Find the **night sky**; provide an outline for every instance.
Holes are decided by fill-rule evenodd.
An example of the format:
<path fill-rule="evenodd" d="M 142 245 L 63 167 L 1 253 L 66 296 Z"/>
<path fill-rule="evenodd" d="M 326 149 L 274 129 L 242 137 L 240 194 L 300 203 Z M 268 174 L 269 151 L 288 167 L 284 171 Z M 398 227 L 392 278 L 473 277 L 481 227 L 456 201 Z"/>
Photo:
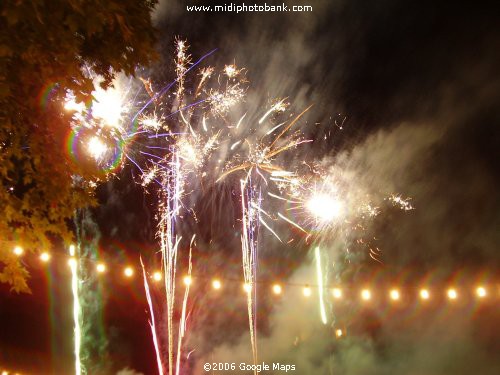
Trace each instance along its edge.
<path fill-rule="evenodd" d="M 300 295 L 300 285 L 315 283 L 315 268 L 311 245 L 300 232 L 281 222 L 272 226 L 294 242 L 282 245 L 263 228 L 259 261 L 259 279 L 265 287 L 276 280 L 284 284 L 285 294 L 277 299 L 266 291 L 259 292 L 258 305 L 259 348 L 262 361 L 296 364 L 295 374 L 500 374 L 499 281 L 500 208 L 499 195 L 500 43 L 498 13 L 484 5 L 453 2 L 380 0 L 310 1 L 301 4 L 314 6 L 311 13 L 189 13 L 181 1 L 161 1 L 154 18 L 159 34 L 160 61 L 138 71 L 141 77 L 149 77 L 156 91 L 175 78 L 172 62 L 175 37 L 187 39 L 194 60 L 217 47 L 205 64 L 220 67 L 233 63 L 246 69 L 249 86 L 245 106 L 256 119 L 273 98 L 288 97 L 291 112 L 298 113 L 310 104 L 314 105 L 301 122 L 301 130 L 314 142 L 279 159 L 288 166 L 306 159 L 315 161 L 327 174 L 337 177 L 346 194 L 370 194 L 381 208 L 381 214 L 367 224 L 363 236 L 374 240 L 381 251 L 378 262 L 369 257 L 354 235 L 346 237 L 338 229 L 317 241 L 327 252 L 329 284 L 366 285 L 382 290 L 396 283 L 411 291 L 425 281 L 438 290 L 452 284 L 464 291 L 456 308 L 450 308 L 445 298 L 435 298 L 426 311 L 410 300 L 394 311 L 383 302 L 361 307 L 349 302 L 329 307 L 330 323 L 322 325 L 314 297 L 308 302 Z M 139 264 L 139 254 L 152 269 L 158 266 L 155 213 L 158 199 L 154 187 L 144 190 L 139 184 L 139 171 L 128 163 L 97 190 L 99 206 L 79 215 L 86 246 L 98 248 L 98 255 L 108 263 L 108 273 L 102 277 L 88 276 L 88 326 L 89 374 L 156 374 L 157 370 Z M 240 290 L 242 280 L 238 188 L 229 184 L 222 187 L 201 187 L 189 198 L 199 222 L 188 216 L 178 229 L 188 238 L 197 233 L 197 243 L 193 250 L 193 285 L 189 305 L 190 315 L 184 353 L 193 352 L 184 362 L 184 374 L 203 374 L 204 362 L 251 362 L 246 301 Z M 73 374 L 71 293 L 65 249 L 55 249 L 52 264 L 42 267 L 36 259 L 29 260 L 31 295 L 10 294 L 7 285 L 0 285 L 0 365 L 25 374 Z M 404 213 L 382 198 L 394 192 L 410 198 L 415 209 Z M 470 290 L 480 282 L 490 286 L 488 300 L 479 305 Z M 212 275 L 219 275 L 227 285 L 223 294 L 214 297 L 209 285 Z M 136 274 L 131 281 L 122 277 L 122 267 L 129 263 L 136 265 Z M 153 287 L 159 315 L 163 312 L 162 289 Z M 187 259 L 185 244 L 179 260 L 179 275 L 185 274 Z M 347 327 L 347 336 L 339 341 L 335 337 L 335 327 Z M 343 121 L 342 131 L 334 122 Z"/>

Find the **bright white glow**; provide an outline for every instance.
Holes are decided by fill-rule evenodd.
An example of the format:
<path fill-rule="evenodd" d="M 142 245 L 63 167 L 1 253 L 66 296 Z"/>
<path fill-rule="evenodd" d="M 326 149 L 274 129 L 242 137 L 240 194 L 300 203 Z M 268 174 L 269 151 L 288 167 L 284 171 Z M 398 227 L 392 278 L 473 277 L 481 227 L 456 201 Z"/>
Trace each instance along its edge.
<path fill-rule="evenodd" d="M 104 273 L 106 271 L 106 267 L 105 264 L 101 263 L 99 263 L 98 265 L 97 263 L 96 269 L 98 273 Z"/>
<path fill-rule="evenodd" d="M 398 290 L 394 289 L 390 291 L 390 298 L 395 301 L 400 299 L 400 294 Z"/>
<path fill-rule="evenodd" d="M 161 272 L 157 271 L 153 273 L 153 279 L 156 281 L 160 281 L 162 280 L 162 276 Z"/>
<path fill-rule="evenodd" d="M 428 290 L 426 289 L 421 289 L 420 291 L 420 295 L 421 299 L 422 299 L 426 300 L 430 298 L 430 294 Z"/>
<path fill-rule="evenodd" d="M 312 215 L 314 215 L 315 219 L 322 222 L 330 222 L 340 217 L 342 213 L 343 207 L 341 202 L 333 197 L 323 193 L 313 195 L 310 199 L 306 204 L 307 208 Z"/>
<path fill-rule="evenodd" d="M 246 283 L 244 283 L 243 288 L 245 292 L 250 293 L 252 289 L 252 286 L 250 284 Z"/>
<path fill-rule="evenodd" d="M 123 115 L 126 111 L 121 93 L 117 88 L 109 88 L 105 91 L 99 87 L 92 95 L 95 99 L 92 104 L 92 116 L 95 118 L 102 119 L 107 126 L 118 127 Z"/>
<path fill-rule="evenodd" d="M 342 329 L 336 329 L 335 333 L 337 338 L 339 338 L 343 336 L 343 332 Z"/>
<path fill-rule="evenodd" d="M 339 288 L 334 288 L 332 292 L 334 297 L 334 298 L 339 299 L 342 297 L 342 290 Z"/>
<path fill-rule="evenodd" d="M 89 141 L 87 145 L 87 148 L 90 155 L 96 160 L 97 160 L 101 159 L 103 155 L 107 152 L 107 148 L 106 144 L 101 141 L 97 136 L 93 136 Z"/>
<path fill-rule="evenodd" d="M 65 110 L 71 112 L 75 112 L 82 113 L 85 108 L 85 104 L 82 102 L 77 103 L 74 99 L 75 98 L 69 98 L 65 100 L 64 108 Z"/>
<path fill-rule="evenodd" d="M 22 247 L 18 246 L 16 246 L 13 251 L 14 254 L 18 256 L 20 256 L 24 253 L 24 249 Z"/>
<path fill-rule="evenodd" d="M 189 276 L 185 276 L 183 279 L 184 284 L 187 286 L 191 285 L 192 283 L 192 278 Z"/>
<path fill-rule="evenodd" d="M 366 301 L 371 299 L 371 294 L 370 290 L 366 289 L 365 289 L 363 290 L 362 290 L 361 294 L 361 298 Z"/>
<path fill-rule="evenodd" d="M 486 289 L 483 287 L 481 286 L 477 288 L 476 291 L 477 296 L 481 298 L 485 297 L 487 294 Z"/>
<path fill-rule="evenodd" d="M 48 252 L 44 252 L 40 254 L 40 260 L 44 262 L 48 262 L 49 261 L 51 256 L 50 255 Z"/>
<path fill-rule="evenodd" d="M 451 288 L 449 289 L 448 289 L 447 293 L 448 297 L 450 300 L 454 300 L 456 299 L 458 295 L 457 296 L 457 291 L 455 289 Z"/>
<path fill-rule="evenodd" d="M 133 276 L 134 272 L 134 270 L 130 267 L 126 267 L 124 271 L 124 273 L 126 277 L 129 277 Z"/>
<path fill-rule="evenodd" d="M 273 286 L 273 293 L 277 295 L 281 294 L 282 293 L 282 289 L 281 285 L 277 284 L 276 284 L 274 285 Z"/>
<path fill-rule="evenodd" d="M 77 265 L 77 261 L 75 257 L 70 257 L 70 259 L 68 261 L 69 266 L 71 267 L 75 267 Z"/>
<path fill-rule="evenodd" d="M 212 281 L 212 287 L 217 290 L 221 289 L 221 282 L 217 279 L 216 279 Z"/>
<path fill-rule="evenodd" d="M 309 286 L 305 286 L 303 289 L 303 293 L 305 297 L 310 297 L 312 293 L 311 288 Z"/>

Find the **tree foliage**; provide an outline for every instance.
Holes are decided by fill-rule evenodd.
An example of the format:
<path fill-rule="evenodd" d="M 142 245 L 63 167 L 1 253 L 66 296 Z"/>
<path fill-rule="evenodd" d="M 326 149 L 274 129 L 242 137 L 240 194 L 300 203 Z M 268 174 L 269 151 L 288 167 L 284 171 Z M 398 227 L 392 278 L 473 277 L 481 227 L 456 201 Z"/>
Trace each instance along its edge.
<path fill-rule="evenodd" d="M 29 291 L 26 280 L 29 274 L 19 258 L 11 251 L 17 244 L 32 253 L 48 250 L 56 243 L 68 244 L 73 238 L 70 222 L 75 210 L 93 203 L 92 185 L 84 183 L 75 183 L 74 176 L 81 176 L 83 181 L 95 180 L 99 175 L 70 160 L 64 143 L 70 133 L 70 115 L 63 111 L 63 100 L 69 90 L 74 93 L 78 101 L 88 101 L 94 88 L 91 72 L 102 77 L 102 87 L 109 86 L 117 72 L 133 75 L 137 65 L 147 65 L 154 56 L 155 33 L 151 23 L 151 13 L 157 0 L 10 0 L 0 4 L 0 211 L 3 217 L 0 223 L 0 282 L 9 283 L 14 291 Z"/>

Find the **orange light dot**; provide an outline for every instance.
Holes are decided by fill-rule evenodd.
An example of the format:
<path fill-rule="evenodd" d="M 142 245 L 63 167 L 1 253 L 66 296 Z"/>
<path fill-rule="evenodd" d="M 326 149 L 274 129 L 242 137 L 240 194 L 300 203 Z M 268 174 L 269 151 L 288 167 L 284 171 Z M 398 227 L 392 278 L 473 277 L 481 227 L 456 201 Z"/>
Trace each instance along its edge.
<path fill-rule="evenodd" d="M 371 294 L 370 290 L 366 289 L 363 289 L 361 292 L 361 298 L 366 301 L 370 300 L 371 298 Z"/>
<path fill-rule="evenodd" d="M 134 271 L 132 267 L 126 267 L 124 270 L 124 275 L 127 277 L 132 277 L 134 273 Z"/>
<path fill-rule="evenodd" d="M 335 333 L 337 338 L 339 338 L 343 336 L 343 332 L 342 329 L 336 329 Z"/>
<path fill-rule="evenodd" d="M 105 264 L 101 263 L 99 263 L 96 265 L 96 269 L 98 273 L 104 273 L 106 271 L 106 267 Z"/>
<path fill-rule="evenodd" d="M 481 286 L 476 289 L 476 293 L 479 298 L 483 298 L 486 297 L 487 293 L 486 289 L 483 287 Z"/>
<path fill-rule="evenodd" d="M 390 291 L 390 298 L 395 301 L 400 299 L 400 292 L 398 290 L 394 289 Z"/>
<path fill-rule="evenodd" d="M 334 298 L 339 299 L 342 297 L 342 290 L 339 288 L 334 288 L 332 292 L 334 297 Z"/>
<path fill-rule="evenodd" d="M 281 294 L 282 293 L 282 289 L 281 285 L 277 284 L 274 284 L 272 290 L 273 288 L 273 293 L 277 295 Z"/>
<path fill-rule="evenodd" d="M 451 300 L 455 300 L 458 296 L 457 291 L 455 289 L 451 288 L 449 290 L 448 288 L 447 294 L 449 299 Z"/>
<path fill-rule="evenodd" d="M 428 290 L 426 289 L 421 289 L 419 295 L 420 293 L 420 298 L 424 300 L 428 300 L 430 298 L 430 294 Z"/>
<path fill-rule="evenodd" d="M 305 286 L 303 289 L 303 295 L 306 297 L 310 297 L 312 293 L 311 288 L 309 286 Z"/>
<path fill-rule="evenodd" d="M 191 285 L 192 284 L 192 280 L 191 276 L 185 276 L 183 279 L 183 283 L 187 286 Z"/>
<path fill-rule="evenodd" d="M 221 289 L 221 285 L 222 287 L 220 280 L 216 279 L 212 281 L 212 287 L 217 290 Z"/>
<path fill-rule="evenodd" d="M 13 249 L 13 253 L 17 256 L 21 256 L 24 252 L 24 249 L 22 247 L 18 246 L 17 246 Z"/>
<path fill-rule="evenodd" d="M 162 280 L 162 276 L 161 272 L 157 271 L 153 273 L 153 279 L 156 281 L 160 281 Z"/>
<path fill-rule="evenodd" d="M 51 257 L 49 253 L 48 252 L 44 252 L 40 254 L 40 260 L 43 262 L 47 262 L 49 261 Z"/>

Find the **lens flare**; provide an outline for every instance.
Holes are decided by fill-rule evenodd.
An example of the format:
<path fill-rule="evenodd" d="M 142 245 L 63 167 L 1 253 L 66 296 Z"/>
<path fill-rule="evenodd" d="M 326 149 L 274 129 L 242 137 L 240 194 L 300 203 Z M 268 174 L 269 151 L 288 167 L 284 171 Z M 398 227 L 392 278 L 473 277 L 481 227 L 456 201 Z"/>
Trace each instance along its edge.
<path fill-rule="evenodd" d="M 272 289 L 274 294 L 278 295 L 282 293 L 282 289 L 281 285 L 277 284 L 274 284 Z"/>

